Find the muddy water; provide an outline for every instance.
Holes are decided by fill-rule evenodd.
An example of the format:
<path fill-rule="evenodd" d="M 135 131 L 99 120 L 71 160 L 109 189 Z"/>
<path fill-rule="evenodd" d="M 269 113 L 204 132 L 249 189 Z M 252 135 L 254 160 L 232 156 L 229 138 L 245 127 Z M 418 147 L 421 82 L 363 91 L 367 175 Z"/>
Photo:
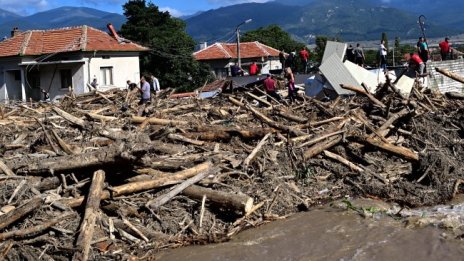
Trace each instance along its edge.
<path fill-rule="evenodd" d="M 443 230 L 430 226 L 423 228 L 407 228 L 402 221 L 398 221 L 387 216 L 380 216 L 372 218 L 364 218 L 352 211 L 346 211 L 330 208 L 323 208 L 296 215 L 286 220 L 278 221 L 241 233 L 231 241 L 226 243 L 206 246 L 196 246 L 172 250 L 162 253 L 158 256 L 159 260 L 185 260 L 194 261 L 217 260 L 225 261 L 260 260 L 399 260 L 464 260 L 464 242 L 453 239 L 443 239 Z"/>

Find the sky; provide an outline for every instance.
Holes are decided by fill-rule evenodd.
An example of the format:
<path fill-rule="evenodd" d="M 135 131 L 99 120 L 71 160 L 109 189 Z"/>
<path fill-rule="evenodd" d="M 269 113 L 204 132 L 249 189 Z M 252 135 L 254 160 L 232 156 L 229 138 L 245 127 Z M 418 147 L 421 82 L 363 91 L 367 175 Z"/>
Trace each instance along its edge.
<path fill-rule="evenodd" d="M 82 7 L 82 6 L 94 8 L 105 11 L 123 14 L 122 5 L 128 1 L 122 0 L 19 0 L 0 0 L 0 9 L 3 9 L 14 12 L 21 15 L 30 15 L 35 13 L 63 6 L 75 6 Z M 251 2 L 266 2 L 270 0 L 153 0 L 151 1 L 163 11 L 169 11 L 174 16 L 178 17 L 180 16 L 193 14 L 199 11 L 204 11 L 230 5 Z"/>

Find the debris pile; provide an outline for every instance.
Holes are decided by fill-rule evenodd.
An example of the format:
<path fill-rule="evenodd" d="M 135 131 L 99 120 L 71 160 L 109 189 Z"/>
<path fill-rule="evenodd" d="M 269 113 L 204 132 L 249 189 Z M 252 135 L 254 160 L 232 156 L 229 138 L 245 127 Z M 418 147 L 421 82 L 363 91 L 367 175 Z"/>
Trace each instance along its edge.
<path fill-rule="evenodd" d="M 464 117 L 462 101 L 414 87 L 409 98 L 404 98 L 394 85 L 388 81 L 373 95 L 357 86 L 342 86 L 360 95 L 327 102 L 305 97 L 290 106 L 273 100 L 267 101 L 263 93 L 254 89 L 249 92 L 223 93 L 214 99 L 166 99 L 168 92 L 160 93 L 145 110 L 150 117 L 140 117 L 135 93 L 117 90 L 65 97 L 60 104 L 32 103 L 0 105 L 0 170 L 1 193 L 0 206 L 0 255 L 7 260 L 67 260 L 71 258 L 98 260 L 109 260 L 148 257 L 165 248 L 224 241 L 241 231 L 347 195 L 371 197 L 397 202 L 406 207 L 429 205 L 445 202 L 461 191 L 464 160 Z"/>

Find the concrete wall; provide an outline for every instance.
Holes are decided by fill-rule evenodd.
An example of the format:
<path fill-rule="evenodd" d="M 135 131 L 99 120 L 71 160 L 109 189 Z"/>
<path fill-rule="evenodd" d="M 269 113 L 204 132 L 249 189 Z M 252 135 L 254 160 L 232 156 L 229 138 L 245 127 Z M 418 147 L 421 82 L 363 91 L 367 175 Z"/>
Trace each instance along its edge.
<path fill-rule="evenodd" d="M 114 55 L 104 55 L 104 54 L 94 57 L 87 57 L 86 61 L 90 60 L 90 66 L 88 62 L 84 67 L 83 77 L 85 83 L 90 83 L 96 76 L 99 89 L 103 89 L 102 90 L 114 87 L 125 88 L 127 80 L 137 83 L 140 81 L 140 70 L 139 59 L 138 54 L 131 53 L 133 54 L 122 55 L 124 54 Z M 112 68 L 113 85 L 103 85 L 102 80 L 101 67 L 108 67 Z"/>
<path fill-rule="evenodd" d="M 451 91 L 458 92 L 464 92 L 464 84 L 451 79 L 435 71 L 435 67 L 446 69 L 452 72 L 464 77 L 464 59 L 458 59 L 456 60 L 441 61 L 429 62 L 427 64 L 427 71 L 430 73 L 428 85 L 431 88 L 439 89 L 442 93 Z"/>
<path fill-rule="evenodd" d="M 21 81 L 16 79 L 15 78 L 15 73 L 17 74 L 19 69 L 18 65 L 20 62 L 20 58 L 12 58 L 8 59 L 4 59 L 0 64 L 0 102 L 11 100 L 17 100 L 22 99 Z"/>
<path fill-rule="evenodd" d="M 55 69 L 55 65 L 40 66 L 40 78 L 41 88 L 47 91 L 49 91 L 50 99 L 54 99 L 69 93 L 69 88 L 67 87 L 62 88 L 61 78 L 61 74 L 62 70 L 71 70 L 72 82 L 73 87 L 75 93 L 84 93 L 83 88 L 84 84 L 83 79 L 83 63 L 74 63 L 70 64 L 60 64 L 56 66 L 56 72 Z M 32 97 L 33 99 L 37 99 L 36 97 Z"/>

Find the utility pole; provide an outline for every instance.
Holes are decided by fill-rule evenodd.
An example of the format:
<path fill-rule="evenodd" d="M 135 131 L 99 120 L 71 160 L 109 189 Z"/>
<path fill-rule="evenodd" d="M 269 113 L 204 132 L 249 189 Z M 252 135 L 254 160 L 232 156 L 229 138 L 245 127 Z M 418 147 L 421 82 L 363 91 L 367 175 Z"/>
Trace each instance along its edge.
<path fill-rule="evenodd" d="M 242 68 L 241 67 L 241 63 L 240 50 L 240 32 L 239 27 L 244 24 L 250 23 L 252 20 L 253 19 L 249 19 L 244 21 L 238 25 L 237 24 L 236 31 L 237 45 L 237 49 L 238 67 Z"/>

